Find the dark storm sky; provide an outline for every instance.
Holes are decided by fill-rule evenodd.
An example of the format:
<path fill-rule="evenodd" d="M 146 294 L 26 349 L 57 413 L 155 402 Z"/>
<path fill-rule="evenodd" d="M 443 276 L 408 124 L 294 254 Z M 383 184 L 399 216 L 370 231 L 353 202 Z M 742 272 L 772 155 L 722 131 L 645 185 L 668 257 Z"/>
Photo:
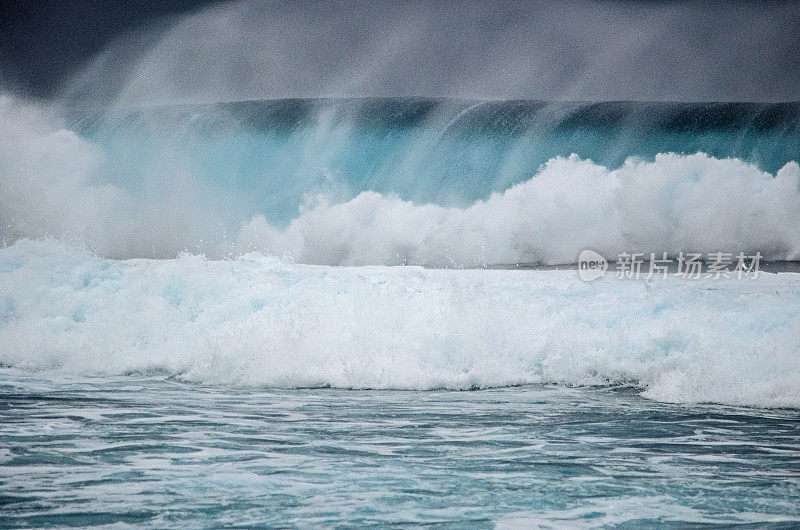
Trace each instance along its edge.
<path fill-rule="evenodd" d="M 52 1 L 0 0 L 0 80 L 4 88 L 39 96 L 59 96 L 96 102 L 131 103 L 318 96 L 438 96 L 557 99 L 733 100 L 800 100 L 800 2 L 495 2 L 462 1 L 378 2 L 364 0 L 312 2 L 211 2 L 203 0 Z"/>
<path fill-rule="evenodd" d="M 208 0 L 122 0 L 118 1 L 94 0 L 0 0 L 0 75 L 5 77 L 7 83 L 19 85 L 29 92 L 39 95 L 49 94 L 76 68 L 117 36 L 146 24 L 169 22 L 170 18 L 212 3 Z"/>

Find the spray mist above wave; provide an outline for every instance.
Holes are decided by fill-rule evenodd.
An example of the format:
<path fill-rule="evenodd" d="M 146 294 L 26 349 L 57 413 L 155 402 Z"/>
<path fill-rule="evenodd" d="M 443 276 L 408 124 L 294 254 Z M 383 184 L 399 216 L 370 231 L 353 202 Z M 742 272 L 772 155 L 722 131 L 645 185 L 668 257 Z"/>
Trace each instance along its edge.
<path fill-rule="evenodd" d="M 470 121 L 470 111 L 451 104 L 409 120 L 407 111 L 429 103 L 412 102 L 369 115 L 339 120 L 327 110 L 293 118 L 282 111 L 280 124 L 249 123 L 224 108 L 215 110 L 210 123 L 203 111 L 182 110 L 183 120 L 137 117 L 73 123 L 52 110 L 2 96 L 0 111 L 5 126 L 0 131 L 0 159 L 3 175 L 0 187 L 0 235 L 7 244 L 21 238 L 55 237 L 83 243 L 99 255 L 113 257 L 169 257 L 186 250 L 218 257 L 255 250 L 314 264 L 417 264 L 442 267 L 466 267 L 525 262 L 572 263 L 583 248 L 592 248 L 611 258 L 622 252 L 761 252 L 767 260 L 794 260 L 800 256 L 800 168 L 783 154 L 775 175 L 737 158 L 718 158 L 704 154 L 655 154 L 651 160 L 631 158 L 615 168 L 574 156 L 557 156 L 540 167 L 530 161 L 530 151 L 542 147 L 538 120 L 520 129 L 511 120 L 530 115 L 530 106 L 497 108 Z M 798 137 L 794 120 L 742 130 L 772 138 L 790 152 Z M 494 153 L 490 163 L 462 171 L 462 179 L 431 180 L 453 162 L 476 153 Z M 581 123 L 567 137 L 613 134 L 602 120 L 593 128 Z M 654 145 L 646 127 L 622 130 L 643 145 Z M 757 143 L 746 153 L 763 153 Z M 410 189 L 423 195 L 404 197 Z M 254 117 L 264 120 L 263 107 Z"/>
<path fill-rule="evenodd" d="M 567 1 L 486 3 L 477 0 L 406 2 L 300 0 L 296 1 L 225 1 L 166 24 L 127 34 L 94 57 L 62 91 L 62 100 L 81 106 L 129 106 L 306 97 L 457 97 L 479 99 L 710 101 L 789 101 L 797 98 L 796 42 L 798 10 L 792 3 L 683 3 L 571 2 Z"/>

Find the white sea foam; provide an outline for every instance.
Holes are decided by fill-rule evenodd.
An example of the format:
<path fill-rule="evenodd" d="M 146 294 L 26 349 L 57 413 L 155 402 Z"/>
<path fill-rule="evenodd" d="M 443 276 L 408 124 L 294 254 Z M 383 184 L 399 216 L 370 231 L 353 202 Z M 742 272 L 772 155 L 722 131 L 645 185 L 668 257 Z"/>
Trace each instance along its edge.
<path fill-rule="evenodd" d="M 419 389 L 484 387 L 546 382 L 582 385 L 625 383 L 640 384 L 646 397 L 666 401 L 800 407 L 800 275 L 764 274 L 756 280 L 683 280 L 672 277 L 648 282 L 607 278 L 590 283 L 580 282 L 575 271 L 433 270 L 411 267 L 325 267 L 290 264 L 254 253 L 232 260 L 213 261 L 191 254 L 168 260 L 106 260 L 58 242 L 24 240 L 0 250 L 0 363 L 23 369 L 95 374 L 161 371 L 189 381 L 222 384 L 292 387 L 329 385 L 333 387 Z"/>
<path fill-rule="evenodd" d="M 651 162 L 631 160 L 615 171 L 576 157 L 552 159 L 534 178 L 464 209 L 415 204 L 368 191 L 343 204 L 330 204 L 323 199 L 300 214 L 285 231 L 278 231 L 259 216 L 244 226 L 240 236 L 240 246 L 279 255 L 287 252 L 300 262 L 319 264 L 398 264 L 407 263 L 451 267 L 525 262 L 574 263 L 582 249 L 591 248 L 612 259 L 621 252 L 716 252 L 761 251 L 767 258 L 780 260 L 800 258 L 800 233 L 795 228 L 800 222 L 800 166 L 789 163 L 774 177 L 736 159 L 719 160 L 702 154 L 687 156 L 660 154 Z"/>

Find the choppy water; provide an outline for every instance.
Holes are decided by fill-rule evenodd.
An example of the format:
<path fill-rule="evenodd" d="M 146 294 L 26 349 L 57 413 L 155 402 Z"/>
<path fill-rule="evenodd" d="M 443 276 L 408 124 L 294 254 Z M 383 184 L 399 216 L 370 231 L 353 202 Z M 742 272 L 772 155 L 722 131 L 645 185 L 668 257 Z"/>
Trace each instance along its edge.
<path fill-rule="evenodd" d="M 125 523 L 159 527 L 236 525 L 305 526 L 378 525 L 419 523 L 447 526 L 619 525 L 706 524 L 790 527 L 800 524 L 800 411 L 656 403 L 624 387 L 602 389 L 531 386 L 475 391 L 434 391 L 258 390 L 188 384 L 158 377 L 74 378 L 1 369 L 0 380 L 0 526 L 53 526 Z"/>

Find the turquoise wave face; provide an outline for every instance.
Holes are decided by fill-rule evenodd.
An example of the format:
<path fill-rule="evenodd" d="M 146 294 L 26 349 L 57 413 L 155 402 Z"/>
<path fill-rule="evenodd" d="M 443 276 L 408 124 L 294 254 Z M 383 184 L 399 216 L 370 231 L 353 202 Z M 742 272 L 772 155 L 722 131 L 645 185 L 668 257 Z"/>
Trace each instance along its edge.
<path fill-rule="evenodd" d="M 307 196 L 322 192 L 336 200 L 348 200 L 364 190 L 395 195 L 405 200 L 462 207 L 531 178 L 551 158 L 574 154 L 610 168 L 618 167 L 631 156 L 650 161 L 659 153 L 689 154 L 703 152 L 717 158 L 738 158 L 774 175 L 788 161 L 800 159 L 800 103 L 771 104 L 742 103 L 706 104 L 613 102 L 609 103 L 554 103 L 523 101 L 484 102 L 422 99 L 379 99 L 371 100 L 279 100 L 145 109 L 92 116 L 76 116 L 72 125 L 84 137 L 103 148 L 106 158 L 102 180 L 133 190 L 164 175 L 187 174 L 208 193 L 226 199 L 239 214 L 230 218 L 231 227 L 241 222 L 241 215 L 260 215 L 280 226 L 292 219 Z"/>

